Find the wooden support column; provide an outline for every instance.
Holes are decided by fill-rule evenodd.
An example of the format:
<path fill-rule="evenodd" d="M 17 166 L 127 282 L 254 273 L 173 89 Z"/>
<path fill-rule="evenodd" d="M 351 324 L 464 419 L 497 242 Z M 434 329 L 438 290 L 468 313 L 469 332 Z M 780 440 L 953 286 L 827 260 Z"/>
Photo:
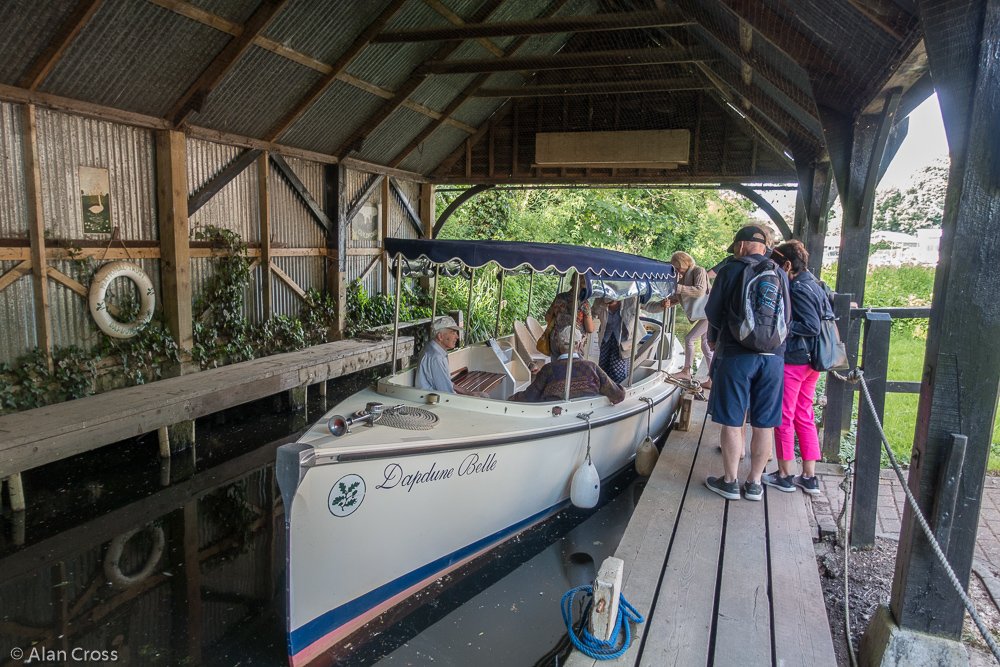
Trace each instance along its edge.
<path fill-rule="evenodd" d="M 37 129 L 36 110 L 34 105 L 26 105 L 21 108 L 23 154 L 28 222 L 31 256 L 31 264 L 34 293 L 34 306 L 36 337 L 36 345 L 47 354 L 50 371 L 53 367 L 52 353 L 53 343 L 47 281 L 47 268 L 45 248 L 45 221 L 41 196 L 41 180 L 37 139 Z"/>
<path fill-rule="evenodd" d="M 831 164 L 838 183 L 844 214 L 836 291 L 854 294 L 856 302 L 864 304 L 864 288 L 868 262 L 875 191 L 879 172 L 902 92 L 896 89 L 886 95 L 882 113 L 877 115 L 861 116 L 858 120 L 824 107 L 819 109 L 824 132 L 826 136 Z"/>
<path fill-rule="evenodd" d="M 325 167 L 325 200 L 324 204 L 326 216 L 332 221 L 332 226 L 328 231 L 327 242 L 328 256 L 326 282 L 328 292 L 333 296 L 336 306 L 337 322 L 334 333 L 334 339 L 340 339 L 346 326 L 347 304 L 347 276 L 346 272 L 347 248 L 346 235 L 349 222 L 346 218 L 349 203 L 346 196 L 346 168 L 337 164 L 332 164 Z"/>
<path fill-rule="evenodd" d="M 273 305 L 271 274 L 271 239 L 269 203 L 268 154 L 265 150 L 257 159 L 260 249 L 261 287 L 263 310 L 263 317 L 265 321 L 271 318 Z"/>
<path fill-rule="evenodd" d="M 389 274 L 390 264 L 389 259 L 384 251 L 385 243 L 385 238 L 391 236 L 390 229 L 390 209 L 392 198 L 389 181 L 386 177 L 381 183 L 380 228 L 381 232 L 379 242 L 379 246 L 383 250 L 380 269 L 381 273 L 380 285 L 382 293 L 386 295 L 390 294 L 389 283 Z"/>
<path fill-rule="evenodd" d="M 827 373 L 826 405 L 823 409 L 823 416 L 821 424 L 821 443 L 823 460 L 833 462 L 839 461 L 841 440 L 850 427 L 854 396 L 852 385 L 837 379 L 834 373 Z M 857 347 L 853 348 L 854 354 L 852 359 L 849 333 L 851 328 L 850 307 L 853 295 L 839 293 L 835 295 L 833 310 L 836 317 L 839 335 L 847 347 L 849 359 L 853 365 L 857 358 Z"/>
<path fill-rule="evenodd" d="M 173 662 L 177 663 L 186 662 L 196 666 L 202 663 L 201 644 L 202 607 L 201 594 L 201 577 L 198 538 L 198 501 L 194 500 L 184 504 L 182 508 L 171 514 L 170 560 L 175 571 L 183 571 L 183 576 L 175 576 L 172 580 L 171 606 L 175 630 L 171 633 L 177 658 Z M 181 655 L 189 660 L 183 661 Z"/>
<path fill-rule="evenodd" d="M 818 278 L 821 274 L 831 190 L 832 174 L 829 163 L 802 159 L 795 162 L 798 179 L 796 221 L 793 236 L 804 244 L 809 254 L 809 269 Z"/>
<path fill-rule="evenodd" d="M 419 196 L 419 214 L 423 230 L 423 238 L 428 239 L 434 239 L 435 207 L 435 186 L 432 184 L 421 184 Z M 428 277 L 424 277 L 419 280 L 420 287 L 427 292 L 431 289 L 431 279 Z"/>
<path fill-rule="evenodd" d="M 938 93 L 952 161 L 944 214 L 940 261 L 936 273 L 913 451 L 908 484 L 925 516 L 931 516 L 940 483 L 940 468 L 946 463 L 954 434 L 967 436 L 968 441 L 946 555 L 963 586 L 968 587 L 1000 383 L 1000 348 L 988 342 L 1000 339 L 1000 279 L 993 264 L 1000 253 L 1000 145 L 996 142 L 1000 132 L 1000 60 L 995 56 L 1000 39 L 1000 0 L 919 0 L 918 5 L 933 83 Z M 904 512 L 891 601 L 892 615 L 902 628 L 959 639 L 965 610 L 934 556 L 908 505 Z"/>

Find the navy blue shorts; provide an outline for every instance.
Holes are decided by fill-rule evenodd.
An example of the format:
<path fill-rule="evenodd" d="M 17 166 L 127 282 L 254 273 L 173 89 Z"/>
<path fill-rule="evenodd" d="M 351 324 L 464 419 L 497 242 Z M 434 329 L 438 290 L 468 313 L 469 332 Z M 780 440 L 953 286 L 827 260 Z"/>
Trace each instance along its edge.
<path fill-rule="evenodd" d="M 714 422 L 727 426 L 743 426 L 748 408 L 750 411 L 750 424 L 758 428 L 770 428 L 782 425 L 782 414 L 784 358 L 776 355 L 744 354 L 714 359 L 717 364 L 712 379 L 712 389 L 710 393 L 709 411 Z"/>

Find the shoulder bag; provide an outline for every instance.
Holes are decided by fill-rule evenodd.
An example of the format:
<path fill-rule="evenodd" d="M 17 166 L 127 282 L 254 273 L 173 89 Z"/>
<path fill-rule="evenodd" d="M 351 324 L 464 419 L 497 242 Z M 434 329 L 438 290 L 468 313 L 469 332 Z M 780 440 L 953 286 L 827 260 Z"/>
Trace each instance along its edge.
<path fill-rule="evenodd" d="M 706 319 L 706 307 L 709 297 L 709 293 L 707 289 L 702 296 L 694 298 L 681 297 L 681 305 L 689 321 L 693 323 L 699 320 Z"/>
<path fill-rule="evenodd" d="M 821 318 L 819 335 L 814 337 L 810 348 L 810 365 L 814 370 L 822 372 L 840 370 L 847 370 L 849 366 L 845 345 L 841 341 L 836 323 L 837 319 L 830 308 L 825 293 L 820 298 L 823 305 L 823 314 Z"/>

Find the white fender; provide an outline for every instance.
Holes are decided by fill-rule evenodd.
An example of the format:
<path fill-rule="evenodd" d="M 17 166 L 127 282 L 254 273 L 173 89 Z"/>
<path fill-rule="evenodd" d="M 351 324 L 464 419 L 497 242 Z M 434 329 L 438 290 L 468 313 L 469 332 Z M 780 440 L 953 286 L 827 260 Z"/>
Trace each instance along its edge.
<path fill-rule="evenodd" d="M 635 459 L 635 468 L 638 475 L 646 477 L 651 475 L 655 467 L 659 454 L 651 438 L 647 436 L 638 447 Z"/>
<path fill-rule="evenodd" d="M 116 261 L 104 265 L 95 275 L 90 287 L 88 299 L 91 314 L 100 330 L 109 336 L 122 339 L 134 337 L 139 329 L 151 320 L 155 306 L 155 295 L 151 280 L 139 266 L 133 263 L 124 261 Z M 105 301 L 107 291 L 112 282 L 119 277 L 128 278 L 136 284 L 140 295 L 140 313 L 135 321 L 127 323 L 121 322 L 114 318 L 108 310 Z"/>
<path fill-rule="evenodd" d="M 144 527 L 137 528 L 118 536 L 111 541 L 104 560 L 103 568 L 106 579 L 119 589 L 127 588 L 149 577 L 161 559 L 165 544 L 164 530 L 160 527 L 150 524 Z M 150 531 L 153 539 L 153 548 L 142 569 L 131 575 L 122 574 L 119 564 L 124 546 L 128 541 L 142 530 Z"/>
<path fill-rule="evenodd" d="M 600 477 L 591 460 L 587 458 L 577 469 L 572 479 L 570 498 L 573 505 L 585 509 L 593 508 L 597 504 L 600 493 Z"/>

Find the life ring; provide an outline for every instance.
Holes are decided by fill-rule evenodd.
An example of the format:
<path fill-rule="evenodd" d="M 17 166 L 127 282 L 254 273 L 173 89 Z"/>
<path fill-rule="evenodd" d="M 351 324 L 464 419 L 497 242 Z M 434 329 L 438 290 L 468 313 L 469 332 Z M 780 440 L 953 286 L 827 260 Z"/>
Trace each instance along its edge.
<path fill-rule="evenodd" d="M 152 317 L 155 305 L 155 295 L 151 281 L 142 269 L 134 263 L 123 261 L 116 261 L 104 265 L 94 277 L 89 290 L 89 305 L 91 314 L 100 330 L 110 337 L 124 339 L 134 337 L 140 328 L 149 322 Z M 140 295 L 140 311 L 136 321 L 124 323 L 114 318 L 108 310 L 105 300 L 107 291 L 112 282 L 119 277 L 129 278 L 137 287 Z"/>
<path fill-rule="evenodd" d="M 149 524 L 147 526 L 136 528 L 114 538 L 109 545 L 103 564 L 103 568 L 106 579 L 115 586 L 119 588 L 127 588 L 148 578 L 153 572 L 162 557 L 165 544 L 164 530 L 160 527 Z M 130 539 L 143 530 L 150 532 L 153 540 L 153 547 L 150 554 L 141 570 L 131 575 L 123 574 L 119 566 L 119 562 L 125 545 Z"/>

